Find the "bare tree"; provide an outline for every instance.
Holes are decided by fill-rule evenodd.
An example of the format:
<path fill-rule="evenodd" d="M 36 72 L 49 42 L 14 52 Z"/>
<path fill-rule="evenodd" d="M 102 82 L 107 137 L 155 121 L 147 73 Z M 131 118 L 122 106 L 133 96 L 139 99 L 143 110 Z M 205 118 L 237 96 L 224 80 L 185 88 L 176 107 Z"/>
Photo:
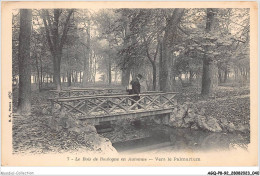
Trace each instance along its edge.
<path fill-rule="evenodd" d="M 209 72 L 213 71 L 209 68 L 212 68 L 213 63 L 212 63 L 210 58 L 208 54 L 207 56 L 205 53 L 203 60 L 203 68 L 202 83 L 202 87 L 201 94 L 204 95 L 208 95 L 212 90 L 212 74 Z M 207 8 L 206 25 L 206 29 L 205 29 L 208 34 L 211 30 L 213 25 L 214 14 L 214 10 L 209 8 L 208 10 Z M 207 48 L 205 48 L 206 51 L 204 52 L 207 52 Z"/>
<path fill-rule="evenodd" d="M 173 88 L 173 81 L 172 76 L 173 78 L 173 74 L 172 65 L 173 67 L 172 58 L 172 52 L 171 48 L 176 36 L 177 31 L 177 27 L 180 21 L 184 11 L 184 9 L 174 9 L 174 10 L 171 15 L 171 16 L 166 19 L 166 23 L 165 32 L 162 41 L 161 51 L 160 78 L 159 76 L 160 90 L 163 91 L 171 91 Z"/>
<path fill-rule="evenodd" d="M 19 87 L 18 108 L 18 112 L 22 114 L 30 114 L 31 112 L 31 72 L 30 51 L 30 42 L 32 23 L 32 10 L 25 9 L 21 9 L 20 12 L 20 24 L 19 45 L 18 57 L 19 61 Z"/>
<path fill-rule="evenodd" d="M 90 72 L 89 67 L 89 62 L 91 58 L 90 40 L 90 19 L 87 19 L 87 25 L 85 25 L 86 27 L 86 36 L 87 34 L 86 39 L 86 44 L 82 43 L 83 45 L 84 61 L 83 80 L 82 81 L 83 86 L 86 86 L 90 76 L 89 75 Z"/>
<path fill-rule="evenodd" d="M 46 32 L 46 35 L 51 53 L 53 57 L 54 80 L 54 82 L 57 90 L 61 90 L 60 69 L 61 59 L 62 53 L 62 49 L 67 37 L 67 34 L 69 29 L 70 19 L 72 14 L 74 10 L 73 9 L 69 10 L 66 10 L 67 11 L 67 15 L 64 21 L 62 21 L 61 15 L 65 10 L 59 9 L 54 9 L 53 12 L 53 19 L 49 12 L 49 10 L 42 10 L 42 16 Z"/>

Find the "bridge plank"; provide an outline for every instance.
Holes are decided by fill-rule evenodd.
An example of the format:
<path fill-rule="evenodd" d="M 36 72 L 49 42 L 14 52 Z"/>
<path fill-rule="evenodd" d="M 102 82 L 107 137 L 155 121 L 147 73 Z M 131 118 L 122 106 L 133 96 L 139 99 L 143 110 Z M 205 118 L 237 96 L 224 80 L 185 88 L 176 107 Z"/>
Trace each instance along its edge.
<path fill-rule="evenodd" d="M 124 113 L 109 115 L 90 116 L 83 116 L 79 117 L 79 120 L 86 120 L 87 122 L 97 124 L 101 122 L 108 121 L 118 120 L 128 118 L 136 118 L 147 117 L 151 117 L 157 115 L 166 114 L 170 114 L 173 110 L 175 108 L 168 108 L 166 109 L 153 110 L 145 111 L 138 111 L 140 112 L 133 111 L 129 111 L 128 113 Z"/>

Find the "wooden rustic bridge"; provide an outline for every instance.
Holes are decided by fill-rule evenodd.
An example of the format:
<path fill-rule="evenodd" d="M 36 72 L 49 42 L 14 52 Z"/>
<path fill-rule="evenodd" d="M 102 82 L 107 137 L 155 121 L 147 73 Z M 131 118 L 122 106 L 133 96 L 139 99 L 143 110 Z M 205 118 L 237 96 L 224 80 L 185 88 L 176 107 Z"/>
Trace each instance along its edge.
<path fill-rule="evenodd" d="M 117 120 L 125 118 L 135 118 L 146 117 L 164 114 L 170 114 L 175 107 L 177 106 L 177 102 L 174 98 L 177 93 L 175 92 L 159 93 L 161 92 L 149 92 L 151 93 L 140 94 L 140 99 L 137 101 L 133 100 L 134 95 L 126 95 L 122 94 L 110 95 L 107 94 L 103 95 L 88 95 L 79 97 L 75 97 L 55 98 L 51 99 L 53 112 L 57 104 L 64 108 L 67 113 L 76 118 L 82 120 L 86 120 L 94 124 L 99 124 L 100 122 Z"/>

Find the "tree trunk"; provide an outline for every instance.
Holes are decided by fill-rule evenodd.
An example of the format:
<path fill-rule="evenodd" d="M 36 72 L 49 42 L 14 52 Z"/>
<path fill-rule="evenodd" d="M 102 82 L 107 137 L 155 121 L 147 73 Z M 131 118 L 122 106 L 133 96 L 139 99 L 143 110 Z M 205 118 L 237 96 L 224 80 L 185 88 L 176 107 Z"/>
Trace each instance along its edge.
<path fill-rule="evenodd" d="M 89 80 L 90 74 L 90 68 L 89 70 L 90 66 L 89 64 L 90 56 L 90 22 L 88 19 L 87 35 L 87 43 L 85 47 L 85 45 L 83 46 L 84 62 L 83 78 L 82 83 L 83 87 L 86 87 Z M 85 49 L 86 47 L 87 51 Z"/>
<path fill-rule="evenodd" d="M 220 68 L 218 68 L 218 77 L 219 83 L 223 83 L 222 75 L 221 71 L 222 72 Z"/>
<path fill-rule="evenodd" d="M 161 70 L 160 70 L 161 72 L 160 77 L 161 75 L 160 80 L 160 90 L 164 92 L 165 92 L 170 88 L 166 86 L 170 85 L 169 84 L 169 83 L 167 84 L 169 72 L 168 66 L 169 48 L 167 48 L 166 42 L 166 38 L 168 37 L 164 37 L 164 39 L 162 43 L 161 50 L 162 55 L 161 62 Z"/>
<path fill-rule="evenodd" d="M 71 85 L 71 70 L 70 70 L 68 71 L 67 72 L 67 79 L 68 87 L 72 86 Z"/>
<path fill-rule="evenodd" d="M 19 86 L 18 107 L 18 113 L 23 114 L 30 114 L 31 112 L 31 72 L 30 51 L 30 41 L 32 25 L 32 10 L 25 9 L 21 9 L 20 12 L 20 24 L 19 45 L 19 52 L 18 56 L 19 60 Z"/>
<path fill-rule="evenodd" d="M 82 83 L 82 72 L 80 70 L 79 75 L 80 75 L 79 82 Z"/>
<path fill-rule="evenodd" d="M 89 73 L 89 53 L 85 54 L 85 51 L 83 51 L 84 53 L 84 67 L 82 80 L 82 84 L 85 88 L 87 86 Z"/>
<path fill-rule="evenodd" d="M 40 70 L 41 76 L 40 80 L 41 78 L 40 82 L 40 86 L 39 86 L 41 90 L 42 86 L 43 80 L 43 72 L 42 59 L 40 57 Z"/>
<path fill-rule="evenodd" d="M 72 82 L 74 86 L 75 84 L 75 72 L 76 71 L 72 70 Z"/>
<path fill-rule="evenodd" d="M 127 68 L 122 70 L 121 85 L 125 87 L 128 86 L 130 78 L 130 69 L 128 66 Z"/>
<path fill-rule="evenodd" d="M 137 67 L 133 67 L 130 72 L 131 77 L 132 79 L 136 78 L 138 72 L 136 68 Z"/>
<path fill-rule="evenodd" d="M 112 81 L 111 67 L 111 58 L 109 58 L 108 69 L 108 82 L 110 86 Z"/>
<path fill-rule="evenodd" d="M 152 66 L 152 70 L 153 68 L 152 73 L 153 71 L 152 75 L 153 75 L 152 77 L 153 81 L 152 90 L 156 90 L 156 81 L 157 83 L 156 78 L 156 59 L 158 52 L 158 51 L 160 47 L 160 42 L 158 39 L 157 43 L 158 41 L 155 53 L 153 59 L 152 59 L 150 54 L 149 51 L 148 43 L 146 42 L 145 41 L 146 47 L 146 53 L 149 60 Z M 157 36 L 157 40 L 159 37 L 160 36 Z"/>
<path fill-rule="evenodd" d="M 210 65 L 212 64 L 210 59 L 208 55 L 205 54 L 203 60 L 203 68 L 202 83 L 202 87 L 201 94 L 204 95 L 209 95 L 213 90 L 212 91 L 213 86 L 210 84 L 213 84 L 212 77 L 211 78 L 212 74 L 210 72 Z M 213 9 L 208 8 L 207 11 L 206 32 L 209 33 L 213 25 L 214 13 Z M 208 52 L 208 48 L 205 48 L 205 52 L 207 53 Z"/>
<path fill-rule="evenodd" d="M 45 26 L 46 36 L 49 46 L 53 59 L 53 63 L 54 75 L 53 79 L 57 90 L 61 90 L 60 67 L 62 53 L 62 49 L 67 37 L 68 29 L 69 31 L 69 26 L 70 18 L 74 10 L 72 9 L 68 11 L 68 14 L 63 23 L 60 21 L 61 13 L 61 9 L 53 9 L 53 19 L 51 20 L 49 12 L 49 10 L 42 10 L 42 15 L 44 26 Z M 63 30 L 58 30 L 60 26 L 62 26 Z M 62 35 L 61 32 L 59 31 L 62 31 Z"/>
<path fill-rule="evenodd" d="M 90 67 L 91 72 L 89 76 L 89 78 L 93 81 L 91 82 L 95 83 L 96 73 L 97 61 L 96 60 L 97 58 L 95 57 L 97 57 L 94 53 L 92 58 L 92 53 L 91 55 L 91 59 L 90 59 L 92 64 L 91 65 L 91 69 Z"/>
<path fill-rule="evenodd" d="M 75 73 L 73 69 L 72 71 L 72 75 L 71 73 L 72 77 L 72 82 L 75 83 Z M 75 84 L 74 83 L 74 85 L 75 85 Z"/>
<path fill-rule="evenodd" d="M 246 72 L 246 79 L 249 80 L 250 78 L 250 71 L 247 67 Z"/>
<path fill-rule="evenodd" d="M 75 71 L 75 81 L 77 84 L 78 80 L 78 73 L 79 72 Z"/>
<path fill-rule="evenodd" d="M 194 72 L 190 70 L 189 73 L 189 83 L 192 84 L 194 75 Z"/>
<path fill-rule="evenodd" d="M 159 51 L 160 55 L 159 56 L 159 87 L 161 91 L 163 90 L 162 85 L 165 84 L 163 85 L 167 84 L 163 82 L 165 82 L 164 78 L 164 74 L 165 74 L 163 70 L 164 70 L 163 67 L 162 61 L 163 63 L 162 55 L 162 51 L 163 53 L 162 48 L 162 44 L 160 41 Z"/>
<path fill-rule="evenodd" d="M 36 77 L 37 76 L 33 75 L 33 83 L 37 84 L 35 83 L 37 83 Z"/>
<path fill-rule="evenodd" d="M 186 72 L 184 73 L 185 79 L 186 83 L 188 80 L 188 73 Z"/>
<path fill-rule="evenodd" d="M 119 71 L 115 70 L 114 81 L 116 84 L 117 82 L 117 80 L 118 72 Z"/>
<path fill-rule="evenodd" d="M 180 80 L 182 87 L 184 84 L 182 78 L 182 74 L 179 74 L 178 77 L 179 82 Z"/>
<path fill-rule="evenodd" d="M 47 74 L 47 85 L 49 82 L 49 74 Z"/>
<path fill-rule="evenodd" d="M 156 70 L 156 66 L 155 62 L 152 63 L 153 73 L 153 91 L 157 90 L 156 89 L 156 81 L 157 83 L 156 77 L 157 79 Z"/>
<path fill-rule="evenodd" d="M 217 68 L 215 63 L 208 60 L 209 59 L 204 59 L 203 62 L 203 67 L 202 84 L 202 89 L 201 94 L 206 96 L 210 94 L 213 94 L 217 85 L 218 80 L 217 73 Z"/>
<path fill-rule="evenodd" d="M 224 72 L 224 81 L 222 82 L 226 83 L 227 82 L 228 72 L 227 67 Z"/>
<path fill-rule="evenodd" d="M 202 82 L 202 87 L 201 94 L 204 95 L 208 95 L 210 92 L 211 79 L 210 76 L 210 64 L 208 60 L 204 58 L 203 63 L 203 67 Z"/>
<path fill-rule="evenodd" d="M 41 80 L 40 75 L 39 66 L 37 65 L 39 65 L 38 61 L 38 57 L 36 57 L 36 66 L 37 72 L 38 86 L 39 91 L 40 93 L 41 85 Z"/>
<path fill-rule="evenodd" d="M 184 9 L 181 9 L 177 8 L 179 9 L 174 9 L 174 10 L 170 18 L 167 19 L 167 22 L 161 48 L 161 52 L 162 56 L 161 61 L 160 76 L 159 80 L 160 84 L 160 90 L 165 92 L 168 91 L 172 91 L 173 89 L 173 71 L 172 67 L 173 63 L 172 59 L 172 53 L 171 49 L 175 39 L 178 23 L 180 22 Z"/>
<path fill-rule="evenodd" d="M 217 88 L 218 84 L 218 70 L 217 63 L 215 60 L 214 62 L 210 62 L 210 70 L 211 86 L 210 90 L 211 92 L 209 93 L 214 93 L 216 88 Z"/>
<path fill-rule="evenodd" d="M 74 83 L 78 83 L 77 82 L 77 71 L 75 71 L 73 72 L 74 78 Z M 74 84 L 74 85 L 75 85 L 76 84 Z"/>
<path fill-rule="evenodd" d="M 54 72 L 53 79 L 55 86 L 56 84 L 56 89 L 59 90 L 61 90 L 61 86 L 60 71 L 60 64 L 61 56 L 61 52 L 57 54 L 56 54 L 53 59 L 53 67 L 54 69 L 53 74 Z"/>

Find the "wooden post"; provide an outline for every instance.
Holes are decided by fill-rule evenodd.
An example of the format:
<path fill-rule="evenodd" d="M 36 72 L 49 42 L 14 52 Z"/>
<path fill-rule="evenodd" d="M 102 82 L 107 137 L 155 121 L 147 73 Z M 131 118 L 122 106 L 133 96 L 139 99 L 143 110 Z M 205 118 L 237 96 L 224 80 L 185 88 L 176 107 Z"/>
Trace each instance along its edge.
<path fill-rule="evenodd" d="M 54 111 L 54 107 L 55 109 L 54 104 L 54 100 L 51 100 L 51 106 L 52 112 L 51 112 L 53 116 Z"/>
<path fill-rule="evenodd" d="M 129 111 L 129 97 L 126 97 L 126 107 L 128 113 Z"/>
<path fill-rule="evenodd" d="M 80 83 L 82 83 L 82 72 L 80 70 Z"/>
<path fill-rule="evenodd" d="M 163 100 L 162 102 L 163 98 L 161 93 L 159 96 L 159 102 L 160 102 L 159 106 L 162 107 Z"/>
<path fill-rule="evenodd" d="M 61 106 L 60 110 L 63 111 L 64 106 L 62 102 L 60 105 Z"/>
<path fill-rule="evenodd" d="M 84 108 L 87 115 L 88 109 L 88 104 L 86 99 L 85 101 L 85 108 Z"/>
<path fill-rule="evenodd" d="M 146 96 L 145 98 L 146 94 L 144 97 L 144 106 L 146 110 L 147 101 L 146 103 Z M 140 97 L 141 99 L 141 96 Z"/>

